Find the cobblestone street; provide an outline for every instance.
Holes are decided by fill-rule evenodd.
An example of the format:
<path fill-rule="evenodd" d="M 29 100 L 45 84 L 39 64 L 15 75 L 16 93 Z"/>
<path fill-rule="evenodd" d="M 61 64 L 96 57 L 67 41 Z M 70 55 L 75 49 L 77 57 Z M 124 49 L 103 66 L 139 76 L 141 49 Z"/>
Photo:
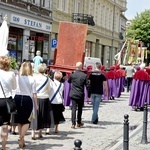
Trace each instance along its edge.
<path fill-rule="evenodd" d="M 124 115 L 127 114 L 129 115 L 129 124 L 130 132 L 131 132 L 142 122 L 143 116 L 143 112 L 139 111 L 133 111 L 131 107 L 129 106 L 128 105 L 129 97 L 129 93 L 124 92 L 126 93 L 122 93 L 121 97 L 114 100 L 106 101 L 101 102 L 99 110 L 99 124 L 95 125 L 91 123 L 92 108 L 91 104 L 85 104 L 85 105 L 82 118 L 83 118 L 84 126 L 80 128 L 72 129 L 71 128 L 71 122 L 70 118 L 71 114 L 71 110 L 67 106 L 64 113 L 65 119 L 66 117 L 66 121 L 64 124 L 60 124 L 59 127 L 59 133 L 54 133 L 53 129 L 51 132 L 51 135 L 47 135 L 43 134 L 43 139 L 31 140 L 30 130 L 28 131 L 28 135 L 25 137 L 26 145 L 25 149 L 44 150 L 51 150 L 49 149 L 58 150 L 71 150 L 75 147 L 74 144 L 75 139 L 80 139 L 82 142 L 81 148 L 84 150 L 108 150 L 120 140 L 123 140 L 123 129 Z M 18 148 L 18 135 L 10 135 L 8 140 L 8 144 L 7 145 L 8 149 L 14 150 Z"/>

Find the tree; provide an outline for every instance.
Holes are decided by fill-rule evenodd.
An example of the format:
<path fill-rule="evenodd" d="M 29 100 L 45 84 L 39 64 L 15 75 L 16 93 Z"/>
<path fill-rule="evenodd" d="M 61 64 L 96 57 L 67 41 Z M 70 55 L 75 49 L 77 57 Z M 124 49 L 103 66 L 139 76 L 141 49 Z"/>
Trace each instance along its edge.
<path fill-rule="evenodd" d="M 141 40 L 147 48 L 147 44 L 150 43 L 150 9 L 149 9 L 147 10 L 146 10 L 139 14 L 137 12 L 137 16 L 134 16 L 136 17 L 132 20 L 131 21 L 131 25 L 127 28 L 126 35 L 127 38 L 131 38 L 137 40 Z"/>

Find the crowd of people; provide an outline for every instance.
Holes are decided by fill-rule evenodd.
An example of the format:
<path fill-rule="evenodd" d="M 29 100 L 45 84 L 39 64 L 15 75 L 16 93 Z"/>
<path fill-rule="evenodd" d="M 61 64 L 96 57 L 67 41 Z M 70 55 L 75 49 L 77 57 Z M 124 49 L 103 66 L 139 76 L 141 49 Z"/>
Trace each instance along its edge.
<path fill-rule="evenodd" d="M 2 124 L 0 125 L 0 129 L 1 129 L 0 133 L 2 140 L 2 150 L 5 150 L 9 131 L 8 128 L 14 131 L 11 133 L 15 134 L 15 126 L 17 126 L 19 135 L 18 142 L 20 148 L 25 147 L 25 142 L 24 138 L 29 128 L 32 130 L 31 135 L 31 139 L 35 141 L 36 137 L 35 132 L 38 131 L 38 138 L 42 138 L 42 130 L 46 128 L 46 129 L 55 128 L 55 133 L 59 132 L 58 131 L 58 124 L 65 121 L 63 114 L 63 100 L 62 96 L 64 85 L 60 81 L 62 77 L 62 73 L 59 71 L 55 71 L 53 80 L 46 76 L 45 73 L 47 68 L 46 64 L 39 62 L 37 69 L 35 74 L 34 69 L 30 61 L 25 61 L 22 63 L 18 72 L 10 70 L 10 57 L 6 56 L 0 56 L 0 73 L 1 71 L 0 80 L 1 85 L 0 92 L 0 115 Z M 6 101 L 8 99 L 12 99 L 12 96 L 15 102 L 17 110 L 17 114 L 9 114 L 7 110 L 7 106 Z"/>
<path fill-rule="evenodd" d="M 25 147 L 25 142 L 24 138 L 30 127 L 31 131 L 31 139 L 34 140 L 37 138 L 43 138 L 43 129 L 47 129 L 46 134 L 50 134 L 50 129 L 53 128 L 55 133 L 58 133 L 58 125 L 66 120 L 63 114 L 64 106 L 71 106 L 71 128 L 74 129 L 77 127 L 81 127 L 85 124 L 82 121 L 82 112 L 84 105 L 84 101 L 91 101 L 93 112 L 91 116 L 91 123 L 98 124 L 99 117 L 98 114 L 100 102 L 103 100 L 113 100 L 116 98 L 121 96 L 121 92 L 124 92 L 125 88 L 124 88 L 127 84 L 127 91 L 132 93 L 136 85 L 138 80 L 142 80 L 141 86 L 144 87 L 136 91 L 138 92 L 144 90 L 148 96 L 150 88 L 149 84 L 150 78 L 149 76 L 150 72 L 148 69 L 144 70 L 144 68 L 135 70 L 132 66 L 128 66 L 124 69 L 118 65 L 114 66 L 110 66 L 110 70 L 106 71 L 104 65 L 103 67 L 100 63 L 96 63 L 94 68 L 86 74 L 82 71 L 84 65 L 80 62 L 77 62 L 75 71 L 71 73 L 64 79 L 64 74 L 56 69 L 50 79 L 46 73 L 47 68 L 46 64 L 42 63 L 42 58 L 38 50 L 37 55 L 33 60 L 34 66 L 31 62 L 27 61 L 23 61 L 17 73 L 10 70 L 10 57 L 6 56 L 0 56 L 0 82 L 1 86 L 0 91 L 0 119 L 3 120 L 3 124 L 0 125 L 1 131 L 2 146 L 2 150 L 6 150 L 6 145 L 9 132 L 8 127 L 15 133 L 15 128 L 17 125 L 19 134 L 18 143 L 20 148 Z M 6 99 L 9 99 L 13 97 L 15 101 L 17 109 L 17 114 L 9 114 L 7 111 Z M 150 101 L 146 97 L 142 97 L 142 104 L 140 100 L 137 101 L 133 100 L 134 95 L 133 97 L 131 93 L 129 105 L 136 106 L 140 107 L 144 105 L 144 102 L 150 103 Z M 143 78 L 138 79 L 140 78 L 142 73 Z M 37 137 L 36 132 L 39 132 Z"/>

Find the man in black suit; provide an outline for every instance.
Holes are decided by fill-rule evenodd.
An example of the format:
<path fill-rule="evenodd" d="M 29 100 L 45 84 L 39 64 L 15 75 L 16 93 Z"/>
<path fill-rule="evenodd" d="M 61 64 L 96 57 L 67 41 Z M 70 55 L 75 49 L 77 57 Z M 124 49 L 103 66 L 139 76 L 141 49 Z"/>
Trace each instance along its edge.
<path fill-rule="evenodd" d="M 83 71 L 82 73 L 82 64 L 81 62 L 77 62 L 76 65 L 76 69 L 74 73 L 72 73 L 68 79 L 68 82 L 71 83 L 72 83 L 72 85 L 70 93 L 70 98 L 72 102 L 72 124 L 71 128 L 75 128 L 76 124 L 76 111 L 78 105 L 77 121 L 77 127 L 80 127 L 84 125 L 85 124 L 81 122 L 82 113 L 82 109 L 84 104 L 84 89 L 85 85 L 88 91 L 89 89 L 89 84 L 87 76 Z"/>

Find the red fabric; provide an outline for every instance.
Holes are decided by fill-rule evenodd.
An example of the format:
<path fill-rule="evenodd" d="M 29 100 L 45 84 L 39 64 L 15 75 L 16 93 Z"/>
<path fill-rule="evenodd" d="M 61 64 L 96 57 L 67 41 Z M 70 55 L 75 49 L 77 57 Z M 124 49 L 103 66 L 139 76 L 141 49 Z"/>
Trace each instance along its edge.
<path fill-rule="evenodd" d="M 89 76 L 91 72 L 93 67 L 90 65 L 88 66 L 87 67 L 87 75 L 89 78 Z"/>
<path fill-rule="evenodd" d="M 150 68 L 146 68 L 146 72 L 150 75 Z"/>
<path fill-rule="evenodd" d="M 123 78 L 124 76 L 125 78 L 126 74 L 125 70 L 121 69 L 120 70 L 120 71 L 122 75 Z"/>
<path fill-rule="evenodd" d="M 143 70 L 140 70 L 136 71 L 136 72 L 133 77 L 135 79 L 136 79 L 144 81 L 150 80 L 150 78 L 147 72 Z"/>
<path fill-rule="evenodd" d="M 90 69 L 92 70 L 92 66 L 90 64 L 88 67 L 87 65 L 87 70 L 91 70 Z"/>
<path fill-rule="evenodd" d="M 107 72 L 107 79 L 116 79 L 116 72 L 113 70 L 111 70 Z"/>
<path fill-rule="evenodd" d="M 116 70 L 116 73 L 118 78 L 122 77 L 122 73 L 121 69 L 117 69 L 119 70 Z"/>
<path fill-rule="evenodd" d="M 120 65 L 116 65 L 115 69 L 116 67 L 116 70 L 118 70 L 120 69 Z"/>
<path fill-rule="evenodd" d="M 105 68 L 105 66 L 103 64 L 101 67 L 101 70 L 104 70 Z"/>
<path fill-rule="evenodd" d="M 137 71 L 141 69 L 140 67 L 137 67 Z"/>
<path fill-rule="evenodd" d="M 115 66 L 110 66 L 110 70 L 115 70 Z"/>

